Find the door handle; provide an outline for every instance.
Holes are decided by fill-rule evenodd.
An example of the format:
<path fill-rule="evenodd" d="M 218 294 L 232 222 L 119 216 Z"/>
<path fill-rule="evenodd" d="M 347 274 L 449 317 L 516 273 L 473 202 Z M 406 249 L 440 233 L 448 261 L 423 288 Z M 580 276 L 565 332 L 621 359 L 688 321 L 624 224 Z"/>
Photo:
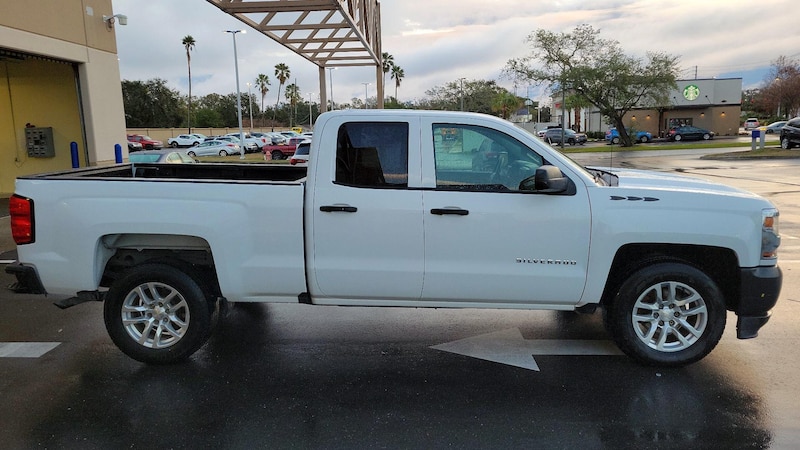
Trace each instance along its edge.
<path fill-rule="evenodd" d="M 320 207 L 320 211 L 325 212 L 344 212 L 353 213 L 357 211 L 357 208 L 349 205 L 325 205 Z"/>
<path fill-rule="evenodd" d="M 449 207 L 447 208 L 435 208 L 430 210 L 431 214 L 438 215 L 454 215 L 465 216 L 469 214 L 470 211 L 459 208 L 453 208 Z"/>

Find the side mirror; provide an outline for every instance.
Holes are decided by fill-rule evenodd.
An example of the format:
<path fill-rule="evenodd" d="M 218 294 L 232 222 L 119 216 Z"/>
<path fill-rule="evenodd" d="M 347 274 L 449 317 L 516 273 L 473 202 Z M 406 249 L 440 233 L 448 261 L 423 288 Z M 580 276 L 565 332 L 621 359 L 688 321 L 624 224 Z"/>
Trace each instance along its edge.
<path fill-rule="evenodd" d="M 549 165 L 544 165 L 536 169 L 535 175 L 520 181 L 519 190 L 530 191 L 549 194 L 562 193 L 566 192 L 569 188 L 570 182 L 568 178 L 564 177 L 559 168 Z"/>

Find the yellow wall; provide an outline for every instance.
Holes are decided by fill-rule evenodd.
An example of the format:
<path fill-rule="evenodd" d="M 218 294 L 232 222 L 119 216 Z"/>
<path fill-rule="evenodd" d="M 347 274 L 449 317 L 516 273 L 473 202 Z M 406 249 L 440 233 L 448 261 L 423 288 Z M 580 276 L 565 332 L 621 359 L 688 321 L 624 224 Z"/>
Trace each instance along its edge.
<path fill-rule="evenodd" d="M 86 165 L 74 70 L 73 65 L 40 60 L 0 61 L 0 149 L 0 194 L 12 193 L 16 176 L 60 170 L 71 167 L 70 142 L 78 142 L 81 167 Z M 55 147 L 55 157 L 47 158 L 28 157 L 25 140 L 25 128 L 28 123 L 37 127 L 52 127 Z"/>

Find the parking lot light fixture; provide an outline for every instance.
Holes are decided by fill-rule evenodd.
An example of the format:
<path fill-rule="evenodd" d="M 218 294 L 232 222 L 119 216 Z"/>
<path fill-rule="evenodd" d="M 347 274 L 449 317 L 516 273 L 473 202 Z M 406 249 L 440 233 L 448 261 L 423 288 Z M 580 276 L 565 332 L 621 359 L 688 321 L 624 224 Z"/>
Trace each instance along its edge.
<path fill-rule="evenodd" d="M 226 33 L 232 34 L 233 38 L 234 59 L 235 67 L 236 88 L 237 96 L 237 111 L 240 142 L 240 159 L 245 159 L 244 135 L 242 122 L 241 103 L 241 97 L 238 67 L 238 59 L 236 43 L 236 33 L 246 33 L 246 30 L 225 30 Z"/>

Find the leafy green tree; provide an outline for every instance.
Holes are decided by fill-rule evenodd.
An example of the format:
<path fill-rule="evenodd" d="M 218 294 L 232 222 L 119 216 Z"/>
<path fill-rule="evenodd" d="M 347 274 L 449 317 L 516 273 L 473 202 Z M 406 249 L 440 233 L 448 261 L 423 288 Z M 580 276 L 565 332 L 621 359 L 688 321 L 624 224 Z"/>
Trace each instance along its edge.
<path fill-rule="evenodd" d="M 126 121 L 126 126 L 130 128 L 153 127 L 167 128 L 180 126 L 182 122 L 185 111 L 183 107 L 183 101 L 179 92 L 168 87 L 166 80 L 155 78 L 145 82 L 122 80 L 122 90 Z"/>
<path fill-rule="evenodd" d="M 451 110 L 456 111 L 461 109 L 461 102 L 463 98 L 464 110 L 488 114 L 494 114 L 492 107 L 495 98 L 500 94 L 507 91 L 501 87 L 493 80 L 463 80 L 456 80 L 447 83 L 443 86 L 437 86 L 425 92 L 427 97 L 419 102 L 419 106 L 426 109 L 441 110 Z"/>
<path fill-rule="evenodd" d="M 518 109 L 522 105 L 524 100 L 507 91 L 497 93 L 492 103 L 492 110 L 497 113 L 499 113 L 499 116 L 504 119 L 508 119 L 512 113 Z"/>
<path fill-rule="evenodd" d="M 218 111 L 208 108 L 202 107 L 204 108 L 199 108 L 196 112 L 196 127 L 213 128 L 219 128 L 225 126 L 222 117 Z"/>
<path fill-rule="evenodd" d="M 599 31 L 586 24 L 575 27 L 572 33 L 556 33 L 540 29 L 529 35 L 527 40 L 532 52 L 526 57 L 508 60 L 503 72 L 512 78 L 538 83 L 547 83 L 559 89 L 566 88 L 593 105 L 617 127 L 623 146 L 632 146 L 632 141 L 626 130 L 623 118 L 626 113 L 635 107 L 656 107 L 670 104 L 669 92 L 677 87 L 676 82 L 678 72 L 677 57 L 658 52 L 648 52 L 646 61 L 624 54 L 617 41 L 599 38 Z"/>
<path fill-rule="evenodd" d="M 765 77 L 764 84 L 760 90 L 758 104 L 765 111 L 767 116 L 779 118 L 789 119 L 800 113 L 800 63 L 796 60 L 781 55 L 777 60 L 773 62 L 770 70 Z"/>
<path fill-rule="evenodd" d="M 192 102 L 192 88 L 191 65 L 191 60 L 190 51 L 194 49 L 196 43 L 194 39 L 191 35 L 187 35 L 182 39 L 182 43 L 186 51 L 187 62 L 188 70 L 188 99 L 187 124 L 188 132 L 191 133 L 191 124 Z"/>

